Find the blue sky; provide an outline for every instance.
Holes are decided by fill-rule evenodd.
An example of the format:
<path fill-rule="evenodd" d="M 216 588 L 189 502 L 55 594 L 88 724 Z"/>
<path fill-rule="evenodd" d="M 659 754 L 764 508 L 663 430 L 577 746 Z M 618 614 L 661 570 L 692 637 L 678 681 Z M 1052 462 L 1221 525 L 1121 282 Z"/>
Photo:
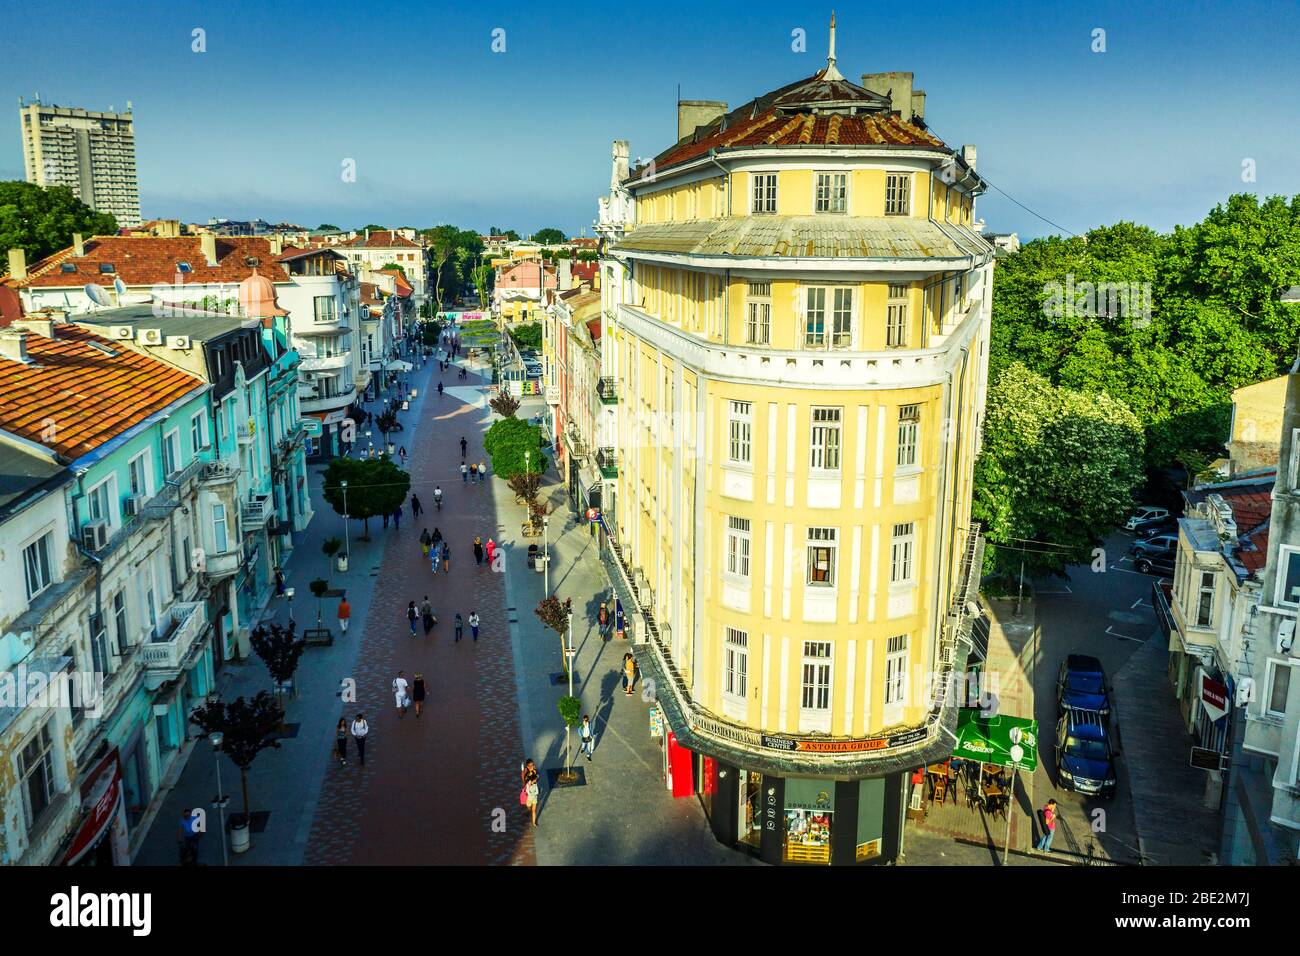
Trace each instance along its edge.
<path fill-rule="evenodd" d="M 0 43 L 0 92 L 8 93 L 7 134 L 0 135 L 0 179 L 23 178 L 16 99 L 39 92 L 44 101 L 100 109 L 134 103 L 143 214 L 197 221 L 216 216 L 340 224 L 508 226 L 523 232 L 552 224 L 574 234 L 589 228 L 609 176 L 609 144 L 615 138 L 630 139 L 633 157 L 653 155 L 675 138 L 675 96 L 726 100 L 734 106 L 822 67 L 831 4 L 749 2 L 677 5 L 516 3 L 488 12 L 478 5 L 392 1 L 379 5 L 281 2 L 89 4 L 45 3 L 36 17 L 8 1 Z M 1300 129 L 1295 64 L 1300 61 L 1300 6 L 1263 3 L 974 4 L 838 4 L 837 58 L 843 74 L 909 69 L 926 92 L 930 127 L 949 144 L 976 143 L 981 173 L 1010 196 L 1070 231 L 1129 218 L 1162 229 L 1195 221 L 1233 192 L 1300 194 Z M 990 229 L 1032 236 L 1057 231 L 991 189 L 978 206 Z M 791 31 L 807 30 L 807 53 L 792 52 Z M 206 53 L 191 52 L 193 29 L 206 30 Z M 1106 53 L 1090 51 L 1095 28 L 1106 30 Z M 341 181 L 345 159 L 356 160 L 357 182 Z M 1241 182 L 1245 159 L 1255 160 L 1256 182 Z M 491 52 L 495 29 L 505 30 L 505 53 Z"/>

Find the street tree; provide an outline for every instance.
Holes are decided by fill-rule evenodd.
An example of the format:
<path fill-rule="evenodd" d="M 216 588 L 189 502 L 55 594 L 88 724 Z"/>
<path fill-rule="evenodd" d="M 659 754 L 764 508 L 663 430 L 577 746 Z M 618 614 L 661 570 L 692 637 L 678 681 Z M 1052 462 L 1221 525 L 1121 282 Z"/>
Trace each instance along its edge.
<path fill-rule="evenodd" d="M 322 494 L 337 514 L 363 521 L 363 540 L 368 540 L 368 518 L 390 514 L 405 501 L 411 482 L 409 473 L 402 469 L 385 454 L 375 458 L 358 459 L 336 458 L 331 461 L 324 474 Z M 346 513 L 344 501 L 343 481 L 346 481 Z"/>
<path fill-rule="evenodd" d="M 282 713 L 269 692 L 261 691 L 251 701 L 242 696 L 228 704 L 220 700 L 196 708 L 190 719 L 207 735 L 219 732 L 223 737 L 221 748 L 240 771 L 243 802 L 242 821 L 231 820 L 236 824 L 247 821 L 250 813 L 248 782 L 248 771 L 260 753 L 267 749 L 278 749 L 280 745 L 277 735 L 282 723 Z"/>
<path fill-rule="evenodd" d="M 581 717 L 581 701 L 578 697 L 565 695 L 557 703 L 557 708 L 565 725 L 566 749 L 566 767 L 564 772 L 560 775 L 563 782 L 572 783 L 576 778 L 572 768 L 571 737 L 571 730 L 579 724 Z"/>
<path fill-rule="evenodd" d="M 72 244 L 72 235 L 77 232 L 85 237 L 116 234 L 118 227 L 112 215 L 95 211 L 79 199 L 65 186 L 45 187 L 21 181 L 0 181 L 0 249 L 23 249 L 30 264 Z"/>
<path fill-rule="evenodd" d="M 283 713 L 283 685 L 292 680 L 306 644 L 296 637 L 296 622 L 291 621 L 287 627 L 275 622 L 269 625 L 259 625 L 250 636 L 251 645 L 258 656 L 265 663 L 274 683 L 274 688 L 278 705 Z"/>
<path fill-rule="evenodd" d="M 561 645 L 561 654 L 564 672 L 568 674 L 569 660 L 566 652 L 565 637 L 572 613 L 572 598 L 567 598 L 562 601 L 554 594 L 540 601 L 535 611 L 536 614 L 546 628 L 550 629 L 558 635 Z"/>
<path fill-rule="evenodd" d="M 488 402 L 491 410 L 504 418 L 514 418 L 521 405 L 520 401 L 508 392 L 503 390 Z"/>

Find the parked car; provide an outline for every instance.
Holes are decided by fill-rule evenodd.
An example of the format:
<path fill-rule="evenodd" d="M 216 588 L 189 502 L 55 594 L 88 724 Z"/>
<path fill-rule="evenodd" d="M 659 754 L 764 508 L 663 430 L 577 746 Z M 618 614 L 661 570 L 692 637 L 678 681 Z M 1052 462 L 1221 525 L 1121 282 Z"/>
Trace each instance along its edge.
<path fill-rule="evenodd" d="M 1093 656 L 1071 653 L 1062 663 L 1058 675 L 1058 716 L 1070 710 L 1094 712 L 1104 719 L 1110 716 L 1110 691 L 1101 662 Z"/>
<path fill-rule="evenodd" d="M 1148 538 L 1163 534 L 1168 534 L 1177 535 L 1178 525 L 1177 519 L 1171 517 L 1161 522 L 1151 524 L 1140 529 L 1135 532 L 1135 537 L 1139 539 Z"/>
<path fill-rule="evenodd" d="M 1110 736 L 1106 725 L 1100 716 L 1092 712 L 1068 710 L 1058 719 L 1056 735 L 1056 765 L 1058 785 L 1080 793 L 1098 795 L 1105 799 L 1114 798 L 1117 785 L 1117 774 Z"/>
<path fill-rule="evenodd" d="M 1146 574 L 1154 574 L 1164 577 L 1172 577 L 1176 563 L 1176 552 L 1140 556 L 1135 559 L 1134 564 L 1137 571 Z"/>
<path fill-rule="evenodd" d="M 1143 557 L 1150 557 L 1158 555 L 1171 555 L 1176 551 L 1178 544 L 1178 534 L 1165 533 L 1136 541 L 1129 550 L 1135 559 Z"/>
<path fill-rule="evenodd" d="M 1149 505 L 1144 505 L 1137 507 L 1124 524 L 1124 530 L 1138 531 L 1147 526 L 1157 524 L 1168 519 L 1170 515 L 1168 509 L 1162 507 Z"/>

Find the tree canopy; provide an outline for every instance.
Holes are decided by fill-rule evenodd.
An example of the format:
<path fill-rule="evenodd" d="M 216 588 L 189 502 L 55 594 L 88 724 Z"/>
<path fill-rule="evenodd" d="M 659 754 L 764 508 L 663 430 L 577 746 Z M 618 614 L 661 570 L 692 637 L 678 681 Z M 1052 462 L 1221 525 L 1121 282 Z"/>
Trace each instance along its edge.
<path fill-rule="evenodd" d="M 507 481 L 516 475 L 526 471 L 544 473 L 550 461 L 542 454 L 540 446 L 540 428 L 515 418 L 502 418 L 489 427 L 484 437 L 484 447 L 492 461 L 493 474 Z"/>
<path fill-rule="evenodd" d="M 387 456 L 383 455 L 377 458 L 358 459 L 334 458 L 325 471 L 322 491 L 326 500 L 339 515 L 344 515 L 344 490 L 341 483 L 346 480 L 346 515 L 350 518 L 362 520 L 368 534 L 368 518 L 390 514 L 405 501 L 411 482 L 409 473 L 403 470 Z"/>
<path fill-rule="evenodd" d="M 318 231 L 341 231 L 339 226 L 328 223 L 322 223 L 317 228 Z"/>
<path fill-rule="evenodd" d="M 47 188 L 20 181 L 0 181 L 0 249 L 23 249 L 29 264 L 69 246 L 75 232 L 84 236 L 116 234 L 118 227 L 113 216 L 95 211 L 74 196 L 69 188 L 61 186 Z"/>
<path fill-rule="evenodd" d="M 559 229 L 554 227 L 546 227 L 539 230 L 531 237 L 533 242 L 548 245 L 563 243 L 566 239 L 565 233 Z"/>

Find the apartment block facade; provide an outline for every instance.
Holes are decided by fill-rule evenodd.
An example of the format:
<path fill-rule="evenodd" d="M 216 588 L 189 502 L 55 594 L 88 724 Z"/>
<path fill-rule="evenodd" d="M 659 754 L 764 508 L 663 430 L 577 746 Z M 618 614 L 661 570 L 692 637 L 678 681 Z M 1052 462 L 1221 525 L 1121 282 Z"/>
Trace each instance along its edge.
<path fill-rule="evenodd" d="M 91 208 L 114 215 L 119 227 L 135 227 L 141 222 L 135 151 L 134 118 L 129 108 L 125 113 L 104 112 L 37 103 L 19 105 L 26 181 L 45 187 L 64 186 Z"/>

